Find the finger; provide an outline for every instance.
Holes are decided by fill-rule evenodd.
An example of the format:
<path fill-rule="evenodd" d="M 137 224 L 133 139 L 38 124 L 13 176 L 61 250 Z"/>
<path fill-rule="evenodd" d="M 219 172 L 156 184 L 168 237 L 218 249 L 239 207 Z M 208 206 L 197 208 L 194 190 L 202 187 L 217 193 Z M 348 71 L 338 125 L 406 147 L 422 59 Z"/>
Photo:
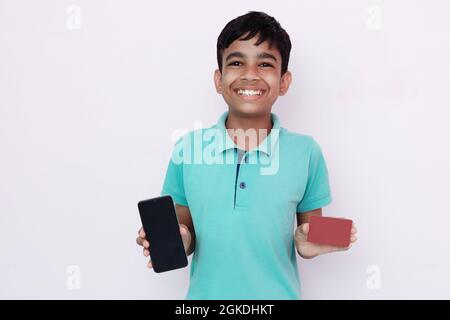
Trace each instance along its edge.
<path fill-rule="evenodd" d="M 136 240 L 137 244 L 144 247 L 144 248 L 148 248 L 149 246 L 149 242 L 144 238 L 138 237 Z"/>
<path fill-rule="evenodd" d="M 309 223 L 304 223 L 301 225 L 301 229 L 300 230 L 302 234 L 307 235 L 308 235 L 309 231 Z"/>
<path fill-rule="evenodd" d="M 146 236 L 144 231 L 143 228 L 144 227 L 141 227 L 138 233 L 141 238 L 145 238 L 145 236 Z"/>
<path fill-rule="evenodd" d="M 337 251 L 338 252 L 342 251 L 346 251 L 350 249 L 351 245 L 351 244 L 347 247 L 334 247 L 333 251 Z"/>
<path fill-rule="evenodd" d="M 151 260 L 147 265 L 147 267 L 151 269 L 153 266 Z"/>
<path fill-rule="evenodd" d="M 351 234 L 353 234 L 357 233 L 357 230 L 355 226 L 353 225 L 352 224 Z"/>
<path fill-rule="evenodd" d="M 352 236 L 350 240 L 351 240 L 352 243 L 356 242 L 357 238 L 356 236 Z"/>
<path fill-rule="evenodd" d="M 151 254 L 150 253 L 148 249 L 144 248 L 143 251 L 144 256 L 147 257 Z"/>

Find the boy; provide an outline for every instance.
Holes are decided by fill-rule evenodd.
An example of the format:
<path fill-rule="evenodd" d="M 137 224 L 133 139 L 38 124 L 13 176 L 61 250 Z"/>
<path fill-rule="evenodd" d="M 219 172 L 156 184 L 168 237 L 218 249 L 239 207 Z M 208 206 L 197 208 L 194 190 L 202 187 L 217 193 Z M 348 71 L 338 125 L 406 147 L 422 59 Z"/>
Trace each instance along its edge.
<path fill-rule="evenodd" d="M 170 194 L 175 202 L 180 225 L 180 231 L 187 254 L 194 252 L 190 272 L 190 285 L 186 299 L 300 299 L 300 282 L 297 268 L 296 253 L 307 259 L 326 253 L 350 249 L 313 244 L 307 241 L 309 227 L 308 220 L 311 215 L 322 215 L 322 207 L 332 202 L 327 169 L 320 147 L 311 136 L 291 132 L 280 126 L 280 120 L 271 111 L 276 99 L 288 91 L 292 76 L 288 69 L 291 44 L 288 34 L 273 17 L 261 12 L 250 12 L 229 22 L 220 34 L 217 44 L 217 56 L 219 69 L 215 70 L 214 79 L 217 92 L 222 95 L 228 106 L 228 111 L 221 116 L 217 124 L 209 128 L 191 131 L 177 142 L 165 177 L 162 195 Z M 149 244 L 141 227 L 137 243 L 144 247 L 144 256 L 149 256 Z M 356 230 L 353 226 L 351 239 L 352 243 L 356 241 Z"/>

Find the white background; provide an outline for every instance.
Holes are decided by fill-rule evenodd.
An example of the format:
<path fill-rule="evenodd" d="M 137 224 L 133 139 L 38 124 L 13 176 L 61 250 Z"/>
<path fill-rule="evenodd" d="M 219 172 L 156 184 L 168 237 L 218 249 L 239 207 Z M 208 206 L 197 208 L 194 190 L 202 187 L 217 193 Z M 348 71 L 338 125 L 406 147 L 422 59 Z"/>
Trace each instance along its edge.
<path fill-rule="evenodd" d="M 273 109 L 284 127 L 297 132 L 312 135 L 321 145 L 327 162 L 334 201 L 324 209 L 324 215 L 353 218 L 358 228 L 359 241 L 349 252 L 332 254 L 307 261 L 298 257 L 304 299 L 450 298 L 450 207 L 449 196 L 450 166 L 449 55 L 450 6 L 444 1 L 371 1 L 351 0 L 331 1 L 220 1 L 0 1 L 0 298 L 48 298 L 67 299 L 90 298 L 183 299 L 189 284 L 189 267 L 160 275 L 146 268 L 147 260 L 135 243 L 139 222 L 137 202 L 159 194 L 172 147 L 172 133 L 180 129 L 193 130 L 195 120 L 207 127 L 215 123 L 227 106 L 214 89 L 212 78 L 216 63 L 216 38 L 228 21 L 250 10 L 264 11 L 275 17 L 289 33 L 293 44 L 289 67 L 294 77 L 289 93 L 278 100 Z M 79 272 L 71 273 L 73 265 Z M 78 274 L 80 282 L 72 281 Z"/>

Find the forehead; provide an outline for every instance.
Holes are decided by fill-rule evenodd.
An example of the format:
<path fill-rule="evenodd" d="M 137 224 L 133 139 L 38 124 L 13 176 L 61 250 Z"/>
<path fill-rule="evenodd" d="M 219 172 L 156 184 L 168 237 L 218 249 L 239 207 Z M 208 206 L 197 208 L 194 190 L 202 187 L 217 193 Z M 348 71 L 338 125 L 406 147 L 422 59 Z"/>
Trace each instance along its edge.
<path fill-rule="evenodd" d="M 233 52 L 240 52 L 249 57 L 250 58 L 256 57 L 259 54 L 265 52 L 271 54 L 276 57 L 277 61 L 280 62 L 281 60 L 281 56 L 279 52 L 273 44 L 271 48 L 269 48 L 269 42 L 265 41 L 261 43 L 257 46 L 255 44 L 259 38 L 256 36 L 248 40 L 243 41 L 238 39 L 232 42 L 229 47 L 225 49 L 223 55 L 223 59 L 226 59 L 227 55 Z"/>

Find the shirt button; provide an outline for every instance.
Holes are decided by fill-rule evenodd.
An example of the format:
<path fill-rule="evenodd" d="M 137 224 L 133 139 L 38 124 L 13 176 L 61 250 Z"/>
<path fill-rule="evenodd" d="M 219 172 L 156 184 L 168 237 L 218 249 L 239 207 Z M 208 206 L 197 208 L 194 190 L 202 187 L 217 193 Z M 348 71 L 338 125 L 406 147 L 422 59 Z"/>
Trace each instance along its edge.
<path fill-rule="evenodd" d="M 245 182 L 241 182 L 240 184 L 240 188 L 243 189 L 247 188 L 246 187 L 246 186 Z"/>

